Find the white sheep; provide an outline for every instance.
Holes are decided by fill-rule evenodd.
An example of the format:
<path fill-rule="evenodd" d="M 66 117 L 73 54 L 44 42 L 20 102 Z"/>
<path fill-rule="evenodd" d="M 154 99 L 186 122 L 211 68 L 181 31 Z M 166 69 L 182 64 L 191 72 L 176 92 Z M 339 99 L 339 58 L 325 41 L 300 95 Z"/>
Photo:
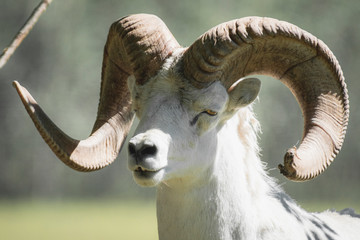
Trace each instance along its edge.
<path fill-rule="evenodd" d="M 139 14 L 120 19 L 111 26 L 104 52 L 100 100 L 98 114 L 91 136 L 81 141 L 70 138 L 52 123 L 28 92 L 18 82 L 14 84 L 30 116 L 44 139 L 57 156 L 67 165 L 79 171 L 92 171 L 105 167 L 113 161 L 118 154 L 136 115 L 140 121 L 135 133 L 128 145 L 128 165 L 138 185 L 157 187 L 157 212 L 159 239 L 259 239 L 352 240 L 360 238 L 360 216 L 349 209 L 339 212 L 309 213 L 302 209 L 268 176 L 260 159 L 257 138 L 259 126 L 250 104 L 257 98 L 261 82 L 255 78 L 242 78 L 254 74 L 265 74 L 281 80 L 293 93 L 298 101 L 304 116 L 304 135 L 299 147 L 289 149 L 285 155 L 284 166 L 279 165 L 280 171 L 291 180 L 302 181 L 316 177 L 330 164 L 342 146 L 349 115 L 348 97 L 343 75 L 337 60 L 325 44 L 310 34 L 288 23 L 268 18 L 250 17 L 224 23 L 206 32 L 188 48 L 181 47 L 161 20 L 153 15 Z"/>

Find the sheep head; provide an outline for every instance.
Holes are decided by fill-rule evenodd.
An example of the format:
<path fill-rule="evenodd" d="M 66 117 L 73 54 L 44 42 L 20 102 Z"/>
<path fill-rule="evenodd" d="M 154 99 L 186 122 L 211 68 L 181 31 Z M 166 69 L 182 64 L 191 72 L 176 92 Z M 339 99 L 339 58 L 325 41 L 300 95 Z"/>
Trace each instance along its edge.
<path fill-rule="evenodd" d="M 216 81 L 203 88 L 196 88 L 182 77 L 181 60 L 182 50 L 174 53 L 174 57 L 169 58 L 157 76 L 143 85 L 130 84 L 135 80 L 129 79 L 129 84 L 133 102 L 133 109 L 140 121 L 133 137 L 129 140 L 128 151 L 128 167 L 133 173 L 134 179 L 139 185 L 148 186 L 154 186 L 161 182 L 174 186 L 180 182 L 182 187 L 185 183 L 190 184 L 197 182 L 202 174 L 210 168 L 217 153 L 217 137 L 219 131 L 227 121 L 236 113 L 235 109 L 245 107 L 255 100 L 260 90 L 260 81 L 255 78 L 249 78 L 235 83 L 229 92 L 220 81 Z"/>
<path fill-rule="evenodd" d="M 342 146 L 349 116 L 349 106 L 346 86 L 341 69 L 335 57 L 325 44 L 310 34 L 291 24 L 270 18 L 248 17 L 224 23 L 206 32 L 188 48 L 181 48 L 160 18 L 150 15 L 140 14 L 126 17 L 116 22 L 111 26 L 104 52 L 100 98 L 97 118 L 92 133 L 89 138 L 79 141 L 68 137 L 50 121 L 27 91 L 17 83 L 14 84 L 30 116 L 44 139 L 57 156 L 67 165 L 79 171 L 90 171 L 100 169 L 113 161 L 121 148 L 131 125 L 135 111 L 141 121 L 135 136 L 130 140 L 129 149 L 130 155 L 129 166 L 142 184 L 151 186 L 162 179 L 163 169 L 167 164 L 164 159 L 155 161 L 150 164 L 136 165 L 136 155 L 166 154 L 165 150 L 160 150 L 154 147 L 154 142 L 143 141 L 144 134 L 150 134 L 149 129 L 156 130 L 156 125 L 170 120 L 156 121 L 167 115 L 181 129 L 195 138 L 206 134 L 237 109 L 248 104 L 256 97 L 259 87 L 259 81 L 252 79 L 236 82 L 240 79 L 253 74 L 264 74 L 278 79 L 288 87 L 298 101 L 304 117 L 304 131 L 300 146 L 291 148 L 285 153 L 284 165 L 279 165 L 280 171 L 291 180 L 298 181 L 308 180 L 317 176 L 331 163 Z M 161 141 L 166 141 L 173 129 L 167 124 L 161 126 Z M 199 96 L 200 100 L 191 104 L 186 103 L 187 96 L 192 94 Z M 217 97 L 217 103 L 205 99 L 214 91 Z M 144 182 L 140 177 L 148 173 L 153 182 Z M 156 105 L 156 111 L 162 114 L 155 114 L 146 104 Z M 170 93 L 178 97 L 168 97 Z M 207 100 L 211 108 L 206 107 Z M 191 138 L 182 141 L 191 142 Z"/>

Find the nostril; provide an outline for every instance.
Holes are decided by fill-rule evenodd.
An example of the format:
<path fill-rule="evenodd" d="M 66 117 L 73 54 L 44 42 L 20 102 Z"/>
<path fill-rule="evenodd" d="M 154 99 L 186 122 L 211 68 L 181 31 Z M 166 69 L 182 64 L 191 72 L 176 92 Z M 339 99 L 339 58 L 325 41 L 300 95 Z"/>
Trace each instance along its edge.
<path fill-rule="evenodd" d="M 128 145 L 128 153 L 131 155 L 135 155 L 136 153 L 136 149 L 135 144 L 130 142 Z"/>
<path fill-rule="evenodd" d="M 128 154 L 137 158 L 142 158 L 148 156 L 153 156 L 157 154 L 157 147 L 153 144 L 152 143 L 150 144 L 146 143 L 142 145 L 140 149 L 138 149 L 136 144 L 129 142 L 128 147 Z"/>
<path fill-rule="evenodd" d="M 144 145 L 140 151 L 140 154 L 143 156 L 152 156 L 156 154 L 157 152 L 157 147 L 154 145 Z"/>

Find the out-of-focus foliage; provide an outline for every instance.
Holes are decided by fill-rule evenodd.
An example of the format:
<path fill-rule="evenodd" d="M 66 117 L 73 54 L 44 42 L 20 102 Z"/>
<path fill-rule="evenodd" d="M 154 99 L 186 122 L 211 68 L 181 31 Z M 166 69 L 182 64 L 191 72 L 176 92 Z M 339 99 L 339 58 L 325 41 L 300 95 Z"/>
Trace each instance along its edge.
<path fill-rule="evenodd" d="M 127 168 L 125 150 L 121 153 L 117 161 L 109 167 L 97 172 L 84 174 L 76 172 L 63 165 L 48 148 L 37 132 L 11 85 L 12 80 L 18 80 L 29 89 L 51 118 L 66 132 L 76 138 L 85 138 L 90 132 L 96 115 L 99 90 L 102 53 L 109 26 L 115 20 L 128 14 L 145 12 L 156 14 L 164 20 L 181 45 L 188 46 L 202 33 L 219 23 L 233 19 L 251 15 L 266 16 L 288 21 L 310 32 L 324 41 L 336 55 L 343 69 L 349 89 L 351 108 L 350 124 L 343 149 L 329 169 L 315 180 L 305 183 L 290 183 L 277 173 L 276 165 L 281 162 L 286 149 L 298 143 L 301 138 L 302 121 L 300 111 L 290 92 L 276 80 L 263 77 L 263 88 L 255 108 L 263 130 L 260 141 L 264 161 L 268 163 L 270 173 L 284 183 L 284 188 L 297 199 L 321 199 L 326 198 L 351 201 L 360 198 L 360 163 L 359 159 L 360 151 L 359 131 L 360 115 L 360 84 L 358 80 L 360 61 L 360 29 L 359 24 L 360 4 L 358 0 L 337 1 L 333 0 L 253 0 L 249 1 L 231 0 L 200 0 L 196 1 L 188 0 L 179 1 L 171 0 L 143 0 L 121 1 L 107 0 L 103 1 L 91 0 L 55 0 L 41 18 L 33 30 L 0 73 L 0 198 L 32 197 L 36 198 L 97 197 L 145 198 L 154 196 L 154 189 L 144 189 L 135 185 Z M 37 4 L 39 0 L 2 0 L 0 4 L 0 48 L 5 48 Z"/>

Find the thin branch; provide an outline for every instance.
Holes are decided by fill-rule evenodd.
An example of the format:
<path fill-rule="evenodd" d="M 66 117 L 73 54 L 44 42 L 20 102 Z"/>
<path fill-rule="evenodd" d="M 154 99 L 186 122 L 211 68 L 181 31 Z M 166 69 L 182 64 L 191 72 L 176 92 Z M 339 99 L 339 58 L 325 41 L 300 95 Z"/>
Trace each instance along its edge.
<path fill-rule="evenodd" d="M 52 1 L 53 0 L 42 0 L 40 3 L 34 10 L 23 26 L 17 34 L 9 46 L 3 50 L 3 52 L 0 57 L 0 69 L 6 64 L 15 51 L 17 49 L 36 23 L 40 17 L 42 13 L 46 10 L 48 6 Z"/>

